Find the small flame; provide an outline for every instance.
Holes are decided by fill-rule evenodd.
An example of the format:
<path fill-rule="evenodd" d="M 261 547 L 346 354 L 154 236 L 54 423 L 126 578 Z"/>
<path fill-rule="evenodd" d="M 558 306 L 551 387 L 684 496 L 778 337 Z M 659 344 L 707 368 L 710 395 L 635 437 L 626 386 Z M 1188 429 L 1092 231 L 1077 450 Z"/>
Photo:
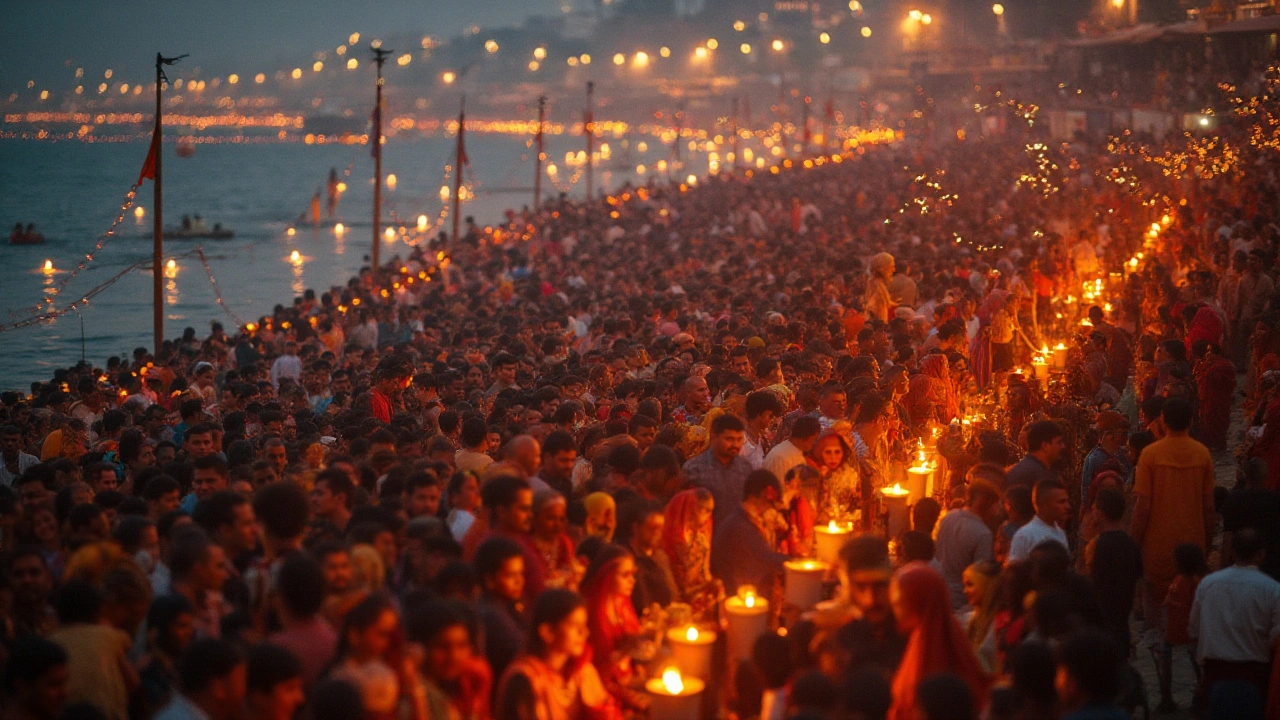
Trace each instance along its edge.
<path fill-rule="evenodd" d="M 344 224 L 339 222 L 334 225 L 334 230 L 335 234 L 340 235 L 344 233 L 346 229 Z"/>
<path fill-rule="evenodd" d="M 293 263 L 297 263 L 301 262 L 301 256 L 299 250 L 292 250 L 290 257 L 290 261 Z"/>
<path fill-rule="evenodd" d="M 892 496 L 903 496 L 909 494 L 909 491 L 901 487 L 900 483 L 895 483 L 892 488 L 886 488 L 883 490 L 884 494 Z"/>
<path fill-rule="evenodd" d="M 699 632 L 697 628 L 691 625 L 686 632 L 686 639 L 691 642 L 697 641 L 699 637 Z"/>
<path fill-rule="evenodd" d="M 44 272 L 54 272 L 54 267 L 53 263 L 51 259 L 47 259 L 44 264 L 43 267 Z"/>
<path fill-rule="evenodd" d="M 677 668 L 672 667 L 665 670 L 662 676 L 662 682 L 665 689 L 673 695 L 680 695 L 684 690 L 684 682 Z"/>
<path fill-rule="evenodd" d="M 830 520 L 828 527 L 828 532 L 835 533 L 839 532 L 839 527 L 835 520 Z"/>
<path fill-rule="evenodd" d="M 749 594 L 745 596 L 743 601 L 745 606 L 748 608 L 754 608 L 756 601 L 756 596 L 753 594 Z"/>
<path fill-rule="evenodd" d="M 1067 350 L 1066 345 L 1060 342 L 1055 346 L 1055 350 Z"/>
<path fill-rule="evenodd" d="M 172 259 L 167 261 L 166 266 L 167 269 L 172 270 L 176 269 L 177 265 L 176 261 Z"/>

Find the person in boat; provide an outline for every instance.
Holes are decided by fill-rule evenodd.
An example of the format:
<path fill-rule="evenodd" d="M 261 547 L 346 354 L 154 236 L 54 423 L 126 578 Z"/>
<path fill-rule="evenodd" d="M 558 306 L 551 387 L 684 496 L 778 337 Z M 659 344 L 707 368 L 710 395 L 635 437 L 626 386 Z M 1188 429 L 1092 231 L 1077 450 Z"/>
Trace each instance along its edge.
<path fill-rule="evenodd" d="M 339 180 L 336 168 L 331 168 L 327 182 L 327 215 L 329 219 L 333 218 L 339 198 Z"/>
<path fill-rule="evenodd" d="M 181 226 L 184 231 L 192 229 L 192 224 L 191 220 L 189 216 L 184 214 L 183 218 L 182 216 Z"/>
<path fill-rule="evenodd" d="M 15 225 L 10 235 L 10 242 L 20 242 L 24 238 L 23 225 L 19 222 L 14 224 Z"/>

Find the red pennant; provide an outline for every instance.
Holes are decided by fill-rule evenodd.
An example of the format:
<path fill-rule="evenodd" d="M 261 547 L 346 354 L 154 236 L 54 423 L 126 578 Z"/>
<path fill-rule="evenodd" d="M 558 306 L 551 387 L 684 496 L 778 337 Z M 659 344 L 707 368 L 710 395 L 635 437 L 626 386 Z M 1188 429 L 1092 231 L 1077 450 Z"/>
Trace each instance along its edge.
<path fill-rule="evenodd" d="M 141 170 L 137 184 L 141 185 L 143 181 L 149 179 L 154 180 L 155 176 L 157 159 L 160 151 L 160 135 L 153 130 L 153 134 L 148 153 Z"/>

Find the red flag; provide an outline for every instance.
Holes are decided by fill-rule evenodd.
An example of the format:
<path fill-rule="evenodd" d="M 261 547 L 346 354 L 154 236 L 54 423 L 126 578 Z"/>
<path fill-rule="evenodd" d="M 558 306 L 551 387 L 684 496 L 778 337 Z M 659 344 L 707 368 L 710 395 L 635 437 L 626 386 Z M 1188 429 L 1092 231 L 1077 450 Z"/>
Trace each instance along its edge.
<path fill-rule="evenodd" d="M 143 165 L 141 171 L 137 184 L 141 185 L 145 179 L 155 180 L 155 175 L 157 158 L 160 151 L 160 135 L 153 130 L 152 139 L 150 143 L 149 150 Z"/>

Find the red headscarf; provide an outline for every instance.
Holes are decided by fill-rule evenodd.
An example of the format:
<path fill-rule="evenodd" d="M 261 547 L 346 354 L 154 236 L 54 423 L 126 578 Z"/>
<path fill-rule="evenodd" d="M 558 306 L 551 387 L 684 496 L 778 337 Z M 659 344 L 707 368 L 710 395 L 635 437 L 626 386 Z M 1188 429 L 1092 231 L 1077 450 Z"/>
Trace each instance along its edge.
<path fill-rule="evenodd" d="M 951 612 L 949 592 L 945 581 L 940 574 L 927 564 L 915 561 L 902 568 L 894 578 L 899 590 L 900 604 L 919 619 L 919 623 L 910 633 L 904 655 L 892 684 L 894 703 L 890 712 L 890 720 L 914 720 L 916 705 L 915 693 L 921 682 L 931 675 L 945 672 L 958 676 L 969 686 L 976 708 L 985 708 L 990 681 L 980 666 L 968 637 Z"/>
<path fill-rule="evenodd" d="M 665 522 L 662 541 L 664 550 L 670 559 L 683 556 L 692 538 L 688 528 L 698 513 L 699 498 L 697 490 L 691 489 L 678 492 L 665 507 Z M 705 533 L 709 539 L 712 533 L 712 522 L 710 516 L 702 526 L 693 532 Z M 708 565 L 702 569 L 705 576 L 710 577 L 709 555 L 707 559 Z"/>

